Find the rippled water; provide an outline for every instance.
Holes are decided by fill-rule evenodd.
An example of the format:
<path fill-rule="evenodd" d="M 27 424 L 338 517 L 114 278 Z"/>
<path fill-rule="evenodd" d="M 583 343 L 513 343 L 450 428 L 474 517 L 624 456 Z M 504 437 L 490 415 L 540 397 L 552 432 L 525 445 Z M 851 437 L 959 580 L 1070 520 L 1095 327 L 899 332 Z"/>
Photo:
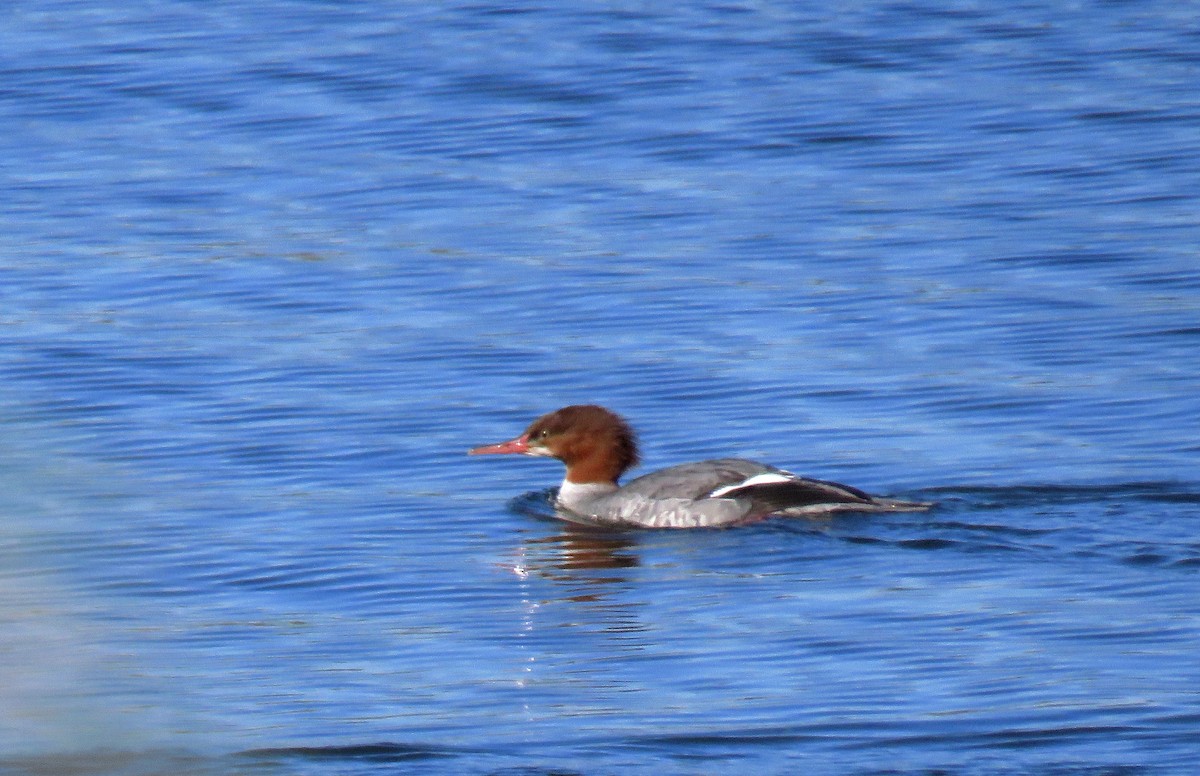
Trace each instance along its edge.
<path fill-rule="evenodd" d="M 6 185 L 0 317 L 0 509 L 0 773 L 421 773 L 1192 774 L 1200 725 L 1200 481 L 1196 476 L 1200 316 L 1200 15 L 1194 3 L 750 3 L 664 8 L 587 3 L 505 6 L 302 1 L 125 3 L 17 0 L 0 21 L 0 166 Z M 743 455 L 881 493 L 938 500 L 934 513 L 768 522 L 725 531 L 596 533 L 546 519 L 542 491 L 562 477 L 553 461 L 465 458 L 467 447 L 511 436 L 539 413 L 583 400 L 614 406 L 641 430 L 648 469 L 710 456 Z"/>

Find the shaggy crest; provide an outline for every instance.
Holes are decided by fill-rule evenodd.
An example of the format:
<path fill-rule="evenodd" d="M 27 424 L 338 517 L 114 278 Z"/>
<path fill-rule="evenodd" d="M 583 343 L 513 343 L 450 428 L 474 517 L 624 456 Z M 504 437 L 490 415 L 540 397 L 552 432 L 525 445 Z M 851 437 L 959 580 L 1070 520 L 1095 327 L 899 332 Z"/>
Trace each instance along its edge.
<path fill-rule="evenodd" d="M 526 435 L 530 443 L 550 447 L 558 458 L 568 466 L 570 480 L 578 482 L 591 482 L 606 481 L 615 483 L 624 472 L 640 461 L 635 434 L 627 422 L 618 415 L 598 405 L 570 405 L 536 419 L 527 429 Z M 595 456 L 595 450 L 611 451 L 610 455 Z M 573 432 L 562 439 L 557 439 L 567 430 Z"/>

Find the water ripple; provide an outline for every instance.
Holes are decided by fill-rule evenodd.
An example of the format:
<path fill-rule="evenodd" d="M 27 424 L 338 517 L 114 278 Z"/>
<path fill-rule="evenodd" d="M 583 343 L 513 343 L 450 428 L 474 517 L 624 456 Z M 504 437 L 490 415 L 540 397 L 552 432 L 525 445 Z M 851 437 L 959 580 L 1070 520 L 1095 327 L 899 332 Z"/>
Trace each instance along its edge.
<path fill-rule="evenodd" d="M 1194 12 L 1180 3 L 1039 8 L 911 3 L 837 9 L 780 5 L 370 7 L 344 3 L 45 3 L 12 7 L 0 63 L 0 164 L 9 183 L 0 321 L 0 421 L 5 429 L 0 627 L 0 770 L 22 773 L 363 773 L 406 761 L 434 773 L 694 773 L 698 769 L 777 773 L 1191 773 L 1193 769 L 1196 534 L 1197 212 Z M 542 412 L 573 402 L 603 402 L 627 414 L 641 432 L 647 468 L 735 454 L 880 492 L 938 501 L 930 514 L 783 520 L 708 532 L 598 531 L 554 519 L 543 490 L 563 476 L 556 461 L 467 459 L 466 448 L 513 434 Z"/>

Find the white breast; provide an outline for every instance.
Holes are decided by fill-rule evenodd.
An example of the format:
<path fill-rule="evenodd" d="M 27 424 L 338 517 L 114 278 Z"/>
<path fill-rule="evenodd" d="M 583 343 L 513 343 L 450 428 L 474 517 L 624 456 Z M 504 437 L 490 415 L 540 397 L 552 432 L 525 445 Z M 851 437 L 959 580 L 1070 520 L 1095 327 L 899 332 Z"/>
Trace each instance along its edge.
<path fill-rule="evenodd" d="M 587 505 L 599 498 L 617 490 L 617 486 L 607 483 L 575 483 L 565 479 L 560 486 L 557 499 L 558 504 L 568 509 L 582 513 L 588 513 Z"/>

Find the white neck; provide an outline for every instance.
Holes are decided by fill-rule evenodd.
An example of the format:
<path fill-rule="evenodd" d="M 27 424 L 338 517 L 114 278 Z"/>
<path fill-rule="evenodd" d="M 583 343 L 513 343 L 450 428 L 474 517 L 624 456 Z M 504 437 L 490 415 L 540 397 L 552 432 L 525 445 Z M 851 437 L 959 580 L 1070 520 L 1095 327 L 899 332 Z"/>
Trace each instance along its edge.
<path fill-rule="evenodd" d="M 557 501 L 560 505 L 569 509 L 579 509 L 597 498 L 611 493 L 617 490 L 617 486 L 610 483 L 575 483 L 565 479 L 559 487 Z"/>

